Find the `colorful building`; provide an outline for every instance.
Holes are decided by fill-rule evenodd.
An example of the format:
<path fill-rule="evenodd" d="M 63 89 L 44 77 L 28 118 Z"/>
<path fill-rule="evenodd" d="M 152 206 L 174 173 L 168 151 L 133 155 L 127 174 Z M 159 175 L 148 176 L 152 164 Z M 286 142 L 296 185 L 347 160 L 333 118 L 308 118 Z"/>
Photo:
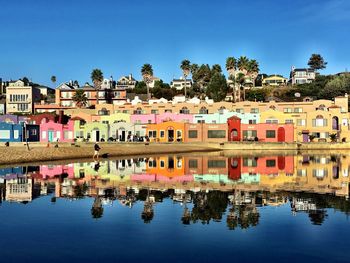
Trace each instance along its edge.
<path fill-rule="evenodd" d="M 183 141 L 184 139 L 184 131 L 185 123 L 183 123 L 170 121 L 168 122 L 164 122 L 156 124 L 147 124 L 146 133 L 150 139 L 150 141 L 159 142 L 170 142 Z"/>
<path fill-rule="evenodd" d="M 55 123 L 57 122 L 50 121 L 43 123 L 40 124 L 40 135 L 41 133 L 40 140 L 42 142 L 73 142 L 74 140 L 74 121 L 70 120 L 67 124 Z"/>

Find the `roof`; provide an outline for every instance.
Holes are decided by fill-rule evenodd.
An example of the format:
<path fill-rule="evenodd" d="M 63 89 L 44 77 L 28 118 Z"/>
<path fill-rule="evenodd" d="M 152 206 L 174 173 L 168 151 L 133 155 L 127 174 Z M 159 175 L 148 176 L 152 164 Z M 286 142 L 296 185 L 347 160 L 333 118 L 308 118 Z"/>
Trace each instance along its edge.
<path fill-rule="evenodd" d="M 308 68 L 296 68 L 292 71 L 301 71 L 314 72 L 315 70 Z"/>

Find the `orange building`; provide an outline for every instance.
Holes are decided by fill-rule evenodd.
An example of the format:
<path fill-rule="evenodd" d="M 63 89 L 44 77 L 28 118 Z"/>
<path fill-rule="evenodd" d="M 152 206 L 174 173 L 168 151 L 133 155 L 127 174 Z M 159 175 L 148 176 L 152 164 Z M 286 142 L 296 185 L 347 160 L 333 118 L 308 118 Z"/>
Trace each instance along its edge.
<path fill-rule="evenodd" d="M 168 122 L 164 122 L 156 124 L 148 124 L 146 129 L 146 133 L 147 135 L 150 139 L 150 141 L 157 142 L 170 142 L 183 141 L 184 139 L 184 131 L 185 123 L 183 123 L 170 121 Z"/>
<path fill-rule="evenodd" d="M 186 123 L 185 125 L 184 142 L 214 142 L 218 143 L 227 141 L 228 140 L 227 131 L 227 124 L 214 124 L 200 123 L 194 124 Z"/>

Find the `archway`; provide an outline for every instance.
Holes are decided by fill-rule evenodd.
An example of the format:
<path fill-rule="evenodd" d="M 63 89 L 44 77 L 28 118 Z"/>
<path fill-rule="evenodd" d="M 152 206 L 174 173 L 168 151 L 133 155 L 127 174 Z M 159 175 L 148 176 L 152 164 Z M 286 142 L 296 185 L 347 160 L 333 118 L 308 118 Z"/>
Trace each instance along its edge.
<path fill-rule="evenodd" d="M 333 116 L 335 117 L 332 117 L 332 129 L 335 130 L 339 130 L 339 118 L 337 116 Z"/>

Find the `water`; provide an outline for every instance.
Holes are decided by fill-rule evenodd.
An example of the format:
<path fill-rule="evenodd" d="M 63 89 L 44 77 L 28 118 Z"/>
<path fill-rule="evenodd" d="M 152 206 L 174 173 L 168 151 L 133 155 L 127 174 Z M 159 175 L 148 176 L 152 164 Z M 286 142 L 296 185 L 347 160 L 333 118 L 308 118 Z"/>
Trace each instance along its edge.
<path fill-rule="evenodd" d="M 75 163 L 5 168 L 0 168 L 0 189 L 1 194 L 0 219 L 1 232 L 0 239 L 1 262 L 95 262 L 99 261 L 120 262 L 230 262 L 274 261 L 283 262 L 349 262 L 348 239 L 350 235 L 349 212 L 349 180 L 350 158 L 347 154 L 276 156 L 238 156 L 232 157 L 191 154 L 183 156 L 177 155 L 151 157 L 126 160 L 104 160 L 98 163 Z"/>

